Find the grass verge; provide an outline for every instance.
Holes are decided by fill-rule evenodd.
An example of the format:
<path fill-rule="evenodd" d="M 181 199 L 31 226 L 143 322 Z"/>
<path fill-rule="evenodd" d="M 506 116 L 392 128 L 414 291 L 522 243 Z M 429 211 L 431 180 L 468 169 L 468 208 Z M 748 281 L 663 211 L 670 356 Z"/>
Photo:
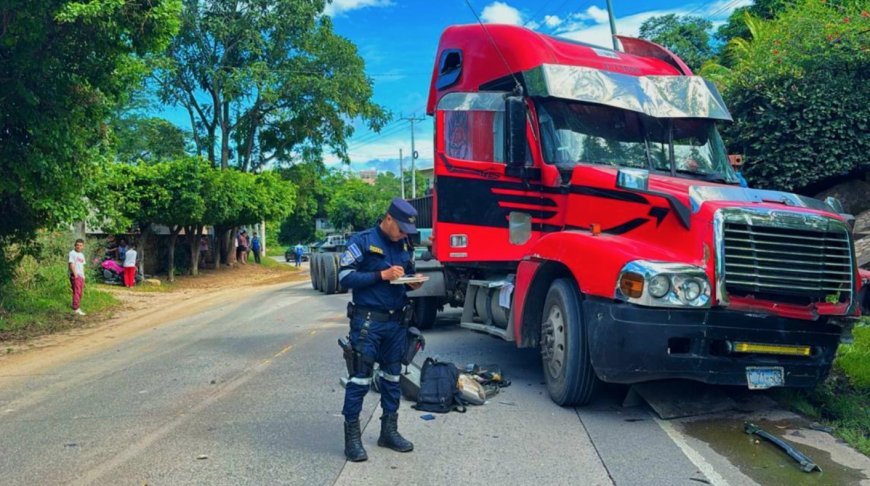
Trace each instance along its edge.
<path fill-rule="evenodd" d="M 74 239 L 65 233 L 53 233 L 40 236 L 42 246 L 41 251 L 35 256 L 23 256 L 13 283 L 0 292 L 0 341 L 11 339 L 22 339 L 78 326 L 82 320 L 74 318 L 71 312 L 71 292 L 67 269 L 67 254 L 72 248 Z M 87 313 L 97 313 L 117 305 L 117 299 L 110 294 L 99 289 L 95 279 L 91 278 L 86 283 L 81 305 L 82 310 Z M 85 255 L 90 254 L 86 248 Z"/>
<path fill-rule="evenodd" d="M 840 346 L 831 375 L 823 384 L 811 390 L 786 389 L 777 391 L 774 395 L 779 401 L 794 410 L 832 427 L 835 435 L 843 439 L 862 453 L 870 457 L 870 318 L 865 318 L 853 329 L 854 343 Z"/>
<path fill-rule="evenodd" d="M 272 245 L 267 247 L 266 256 L 270 257 L 273 256 L 279 256 L 283 257 L 285 254 L 285 247 L 278 245 Z"/>

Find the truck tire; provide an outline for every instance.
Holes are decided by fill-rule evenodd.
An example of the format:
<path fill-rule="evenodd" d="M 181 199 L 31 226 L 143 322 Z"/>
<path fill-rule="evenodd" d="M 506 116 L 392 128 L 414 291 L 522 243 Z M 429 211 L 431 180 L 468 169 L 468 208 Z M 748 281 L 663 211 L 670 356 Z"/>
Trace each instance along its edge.
<path fill-rule="evenodd" d="M 335 294 L 337 289 L 337 267 L 335 257 L 333 253 L 330 253 L 325 255 L 322 260 L 324 281 L 323 286 L 324 290 L 327 295 Z"/>
<path fill-rule="evenodd" d="M 315 290 L 318 290 L 317 277 L 318 277 L 316 263 L 317 258 L 317 254 L 313 254 L 309 259 L 309 271 L 312 288 Z"/>
<path fill-rule="evenodd" d="M 414 325 L 422 330 L 429 329 L 434 325 L 437 316 L 438 304 L 437 298 L 427 297 L 414 298 Z"/>
<path fill-rule="evenodd" d="M 552 400 L 561 406 L 583 405 L 589 402 L 595 391 L 597 380 L 590 359 L 586 326 L 583 318 L 579 292 L 574 282 L 568 279 L 556 279 L 551 285 L 546 297 L 542 316 L 541 341 L 542 364 L 548 391 Z"/>
<path fill-rule="evenodd" d="M 318 284 L 320 292 L 325 292 L 326 288 L 325 262 L 328 255 L 324 253 L 319 255 L 317 264 L 318 268 Z"/>

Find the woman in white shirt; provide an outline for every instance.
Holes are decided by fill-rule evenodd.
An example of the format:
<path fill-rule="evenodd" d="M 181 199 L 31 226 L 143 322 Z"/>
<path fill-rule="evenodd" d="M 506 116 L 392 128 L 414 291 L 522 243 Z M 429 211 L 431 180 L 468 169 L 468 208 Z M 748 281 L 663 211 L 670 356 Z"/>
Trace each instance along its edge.
<path fill-rule="evenodd" d="M 124 256 L 123 268 L 124 270 L 124 283 L 126 287 L 132 287 L 135 285 L 136 265 L 137 253 L 135 243 L 130 243 Z"/>

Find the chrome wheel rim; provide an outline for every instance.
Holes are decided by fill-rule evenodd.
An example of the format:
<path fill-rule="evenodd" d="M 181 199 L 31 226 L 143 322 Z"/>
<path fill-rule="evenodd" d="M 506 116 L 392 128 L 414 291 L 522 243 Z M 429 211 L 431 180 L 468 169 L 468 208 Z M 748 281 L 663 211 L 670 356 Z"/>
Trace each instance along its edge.
<path fill-rule="evenodd" d="M 542 325 L 542 338 L 541 349 L 544 363 L 550 377 L 557 378 L 562 375 L 562 370 L 565 364 L 565 317 L 562 311 L 558 305 L 553 305 L 548 311 L 546 320 Z"/>

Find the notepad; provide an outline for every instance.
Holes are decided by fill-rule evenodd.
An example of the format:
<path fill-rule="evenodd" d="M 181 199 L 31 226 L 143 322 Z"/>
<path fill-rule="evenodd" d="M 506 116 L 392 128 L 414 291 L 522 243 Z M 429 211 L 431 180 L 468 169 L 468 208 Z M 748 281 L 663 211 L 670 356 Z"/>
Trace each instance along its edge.
<path fill-rule="evenodd" d="M 421 283 L 429 280 L 429 277 L 424 275 L 415 275 L 411 276 L 406 276 L 390 281 L 391 284 L 396 284 Z"/>

